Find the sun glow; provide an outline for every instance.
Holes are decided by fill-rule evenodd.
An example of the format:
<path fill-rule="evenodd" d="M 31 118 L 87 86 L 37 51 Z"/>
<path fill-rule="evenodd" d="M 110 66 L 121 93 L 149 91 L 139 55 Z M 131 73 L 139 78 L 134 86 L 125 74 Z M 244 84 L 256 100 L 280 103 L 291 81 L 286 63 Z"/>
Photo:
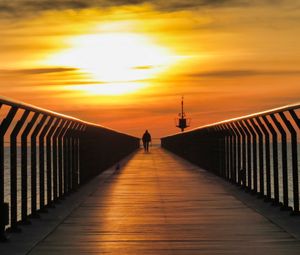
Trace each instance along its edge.
<path fill-rule="evenodd" d="M 169 67 L 174 61 L 174 55 L 167 49 L 156 44 L 148 36 L 131 33 L 106 33 L 95 35 L 86 35 L 73 38 L 70 42 L 70 48 L 53 56 L 47 60 L 47 64 L 58 66 L 65 66 L 78 68 L 81 73 L 86 73 L 93 82 L 99 82 L 99 84 L 74 86 L 68 87 L 77 90 L 81 90 L 93 94 L 104 94 L 117 95 L 134 92 L 148 85 L 147 80 L 155 78 Z"/>
<path fill-rule="evenodd" d="M 83 92 L 87 95 L 120 95 L 130 93 L 132 93 L 138 90 L 147 86 L 147 84 L 143 83 L 126 82 L 122 83 L 114 82 L 112 83 L 97 84 L 89 85 L 72 85 L 67 87 L 68 90 L 75 91 L 79 91 Z"/>

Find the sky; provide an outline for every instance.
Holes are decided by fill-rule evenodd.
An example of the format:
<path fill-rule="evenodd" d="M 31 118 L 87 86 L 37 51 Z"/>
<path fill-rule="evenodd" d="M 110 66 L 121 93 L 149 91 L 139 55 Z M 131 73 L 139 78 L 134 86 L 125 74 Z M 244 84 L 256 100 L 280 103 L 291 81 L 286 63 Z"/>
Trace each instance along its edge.
<path fill-rule="evenodd" d="M 148 0 L 8 0 L 0 0 L 0 95 L 18 100 L 99 124 L 137 136 L 141 136 L 145 129 L 149 129 L 153 137 L 159 137 L 177 132 L 175 120 L 180 110 L 181 97 L 184 96 L 186 113 L 191 120 L 191 128 L 300 101 L 300 2 L 293 0 Z"/>

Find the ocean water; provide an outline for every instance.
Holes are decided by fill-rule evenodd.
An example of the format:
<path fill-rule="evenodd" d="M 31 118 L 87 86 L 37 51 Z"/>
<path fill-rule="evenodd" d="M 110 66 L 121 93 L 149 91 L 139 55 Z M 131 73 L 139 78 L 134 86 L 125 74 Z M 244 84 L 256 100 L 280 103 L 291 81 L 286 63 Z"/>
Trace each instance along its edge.
<path fill-rule="evenodd" d="M 6 203 L 7 201 L 10 205 L 10 148 L 8 143 L 6 143 L 5 150 L 5 169 L 4 176 L 5 190 L 4 194 Z M 17 153 L 17 200 L 18 220 L 22 219 L 21 218 L 21 159 L 20 146 L 18 146 Z M 288 144 L 288 182 L 289 204 L 291 206 L 293 206 L 293 188 L 292 161 L 291 144 Z M 27 203 L 28 205 L 28 214 L 31 214 L 31 153 L 31 149 L 28 145 L 28 152 L 27 159 L 28 165 L 27 169 L 28 199 Z M 281 145 L 279 142 L 278 147 L 279 179 L 279 187 L 280 201 L 283 201 L 282 169 L 281 152 Z M 273 171 L 272 152 L 271 148 L 271 185 L 272 197 L 274 197 L 274 190 Z M 36 181 L 37 189 L 37 209 L 41 208 L 40 207 L 39 202 L 39 171 L 38 166 L 37 169 L 37 177 Z M 300 144 L 298 144 L 298 174 L 300 178 Z M 266 192 L 266 174 L 264 170 L 264 180 L 265 194 Z M 44 200 L 47 205 L 47 190 L 45 189 L 44 193 L 45 195 Z M 45 174 L 44 180 L 45 188 L 47 187 L 47 175 Z M 258 191 L 260 191 L 259 174 L 259 169 L 258 172 Z M 37 166 L 39 165 L 38 148 L 37 146 Z M 159 141 L 153 142 L 153 146 L 159 146 Z M 300 191 L 300 186 L 298 181 L 298 186 Z M 264 169 L 267 167 L 264 163 Z M 46 151 L 45 153 L 45 160 L 46 158 Z M 46 168 L 46 161 L 45 163 L 45 170 Z M 53 178 L 53 175 L 50 177 Z"/>
<path fill-rule="evenodd" d="M 4 197 L 6 202 L 10 204 L 11 200 L 10 195 L 11 197 L 11 192 L 10 187 L 11 189 L 10 170 L 10 147 L 6 144 L 4 152 L 5 157 L 4 180 Z M 19 145 L 17 148 L 17 219 L 21 221 L 21 149 Z M 27 206 L 28 214 L 31 214 L 31 157 L 31 148 L 32 147 L 28 146 L 27 161 L 28 162 L 27 167 L 27 196 L 28 194 L 27 202 Z M 39 171 L 37 167 L 37 176 L 36 180 L 37 190 L 37 209 L 41 208 L 40 207 L 39 191 Z M 37 146 L 37 166 L 39 166 L 39 162 L 38 151 L 39 148 Z M 46 173 L 44 181 L 46 188 L 47 182 L 47 178 Z M 45 204 L 46 202 L 47 194 L 47 190 L 45 190 Z M 45 170 L 46 168 L 46 162 L 45 164 Z M 46 160 L 46 153 L 45 158 Z"/>
<path fill-rule="evenodd" d="M 293 182 L 292 159 L 292 152 L 291 143 L 287 143 L 287 163 L 288 169 L 287 173 L 288 179 L 288 189 L 289 205 L 293 207 L 294 202 L 293 195 Z M 279 196 L 280 202 L 283 202 L 283 180 L 282 157 L 282 148 L 281 143 L 278 143 L 278 168 L 279 190 Z M 274 197 L 274 179 L 273 162 L 273 158 L 272 143 L 271 145 L 270 155 L 271 163 L 271 195 L 273 199 Z M 298 183 L 298 188 L 300 191 L 300 182 L 299 184 L 300 176 L 300 145 L 298 142 L 297 158 L 298 156 L 298 174 L 299 178 Z M 266 176 L 266 171 L 265 152 L 264 154 L 264 167 L 263 171 L 264 179 L 264 194 L 266 194 L 267 187 Z M 260 175 L 259 163 L 257 162 L 257 186 L 259 193 L 260 191 L 260 184 L 259 173 Z M 252 174 L 252 189 L 253 187 L 253 179 L 254 181 L 253 175 L 253 171 Z M 250 159 L 253 159 L 253 149 L 251 152 L 252 158 Z M 265 151 L 265 143 L 264 145 L 264 153 Z M 259 158 L 257 154 L 257 156 L 257 161 Z M 258 150 L 258 144 L 257 146 L 257 152 Z M 248 180 L 248 175 L 247 177 L 247 182 Z M 253 166 L 252 164 L 252 168 L 253 170 Z"/>

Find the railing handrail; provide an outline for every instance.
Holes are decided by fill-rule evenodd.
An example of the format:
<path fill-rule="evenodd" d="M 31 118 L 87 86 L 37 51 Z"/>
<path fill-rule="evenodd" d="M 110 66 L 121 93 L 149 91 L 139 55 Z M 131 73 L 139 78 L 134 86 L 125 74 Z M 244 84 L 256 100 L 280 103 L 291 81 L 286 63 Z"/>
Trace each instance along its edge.
<path fill-rule="evenodd" d="M 164 138 L 171 137 L 176 135 L 180 135 L 180 134 L 193 132 L 199 130 L 206 128 L 212 127 L 218 125 L 227 123 L 235 121 L 238 121 L 250 118 L 259 117 L 265 115 L 275 114 L 281 112 L 291 110 L 300 109 L 300 102 L 298 102 L 298 103 L 286 105 L 284 106 L 271 109 L 262 111 L 255 113 L 250 114 L 239 117 L 237 117 L 220 121 L 194 128 L 183 132 L 179 132 L 169 135 L 162 137 Z"/>
<path fill-rule="evenodd" d="M 110 128 L 91 122 L 86 121 L 67 115 L 63 114 L 50 110 L 40 107 L 30 104 L 6 97 L 0 96 L 0 104 L 8 105 L 9 106 L 13 107 L 17 107 L 24 110 L 28 110 L 32 112 L 37 112 L 43 114 L 45 114 L 56 117 L 71 120 L 82 123 L 87 125 L 105 129 L 108 130 L 118 133 L 126 135 L 130 137 L 138 138 L 133 135 L 122 132 L 121 131 Z"/>
<path fill-rule="evenodd" d="M 80 187 L 84 183 L 114 164 L 140 147 L 139 138 L 93 123 L 21 102 L 0 96 L 0 105 L 3 114 L 0 125 L 0 242 L 6 241 L 6 226 L 8 225 L 11 232 L 20 232 L 19 223 L 29 223 L 29 216 L 38 217 L 38 213 L 45 211 L 46 207 L 50 207 L 61 198 Z M 5 189 L 10 190 L 10 199 L 7 203 L 5 195 Z M 5 149 L 5 139 L 10 139 L 9 147 Z M 5 153 L 6 149 L 10 150 L 9 159 Z M 21 186 L 19 201 L 18 182 Z M 20 139 L 20 150 L 18 150 L 18 135 Z M 4 182 L 6 178 L 10 179 L 9 183 Z M 29 172 L 32 180 L 28 182 Z M 30 166 L 28 162 L 28 156 L 30 156 Z M 30 186 L 31 194 L 27 193 Z M 3 105 L 9 109 L 3 110 Z M 6 134 L 10 127 L 12 131 Z M 29 194 L 32 198 L 29 204 Z M 7 159 L 11 162 L 7 166 Z M 21 219 L 17 217 L 21 212 Z M 31 211 L 27 210 L 31 205 Z"/>
<path fill-rule="evenodd" d="M 289 105 L 226 120 L 203 126 L 190 131 L 162 138 L 162 146 L 187 159 L 199 165 L 203 168 L 213 172 L 236 184 L 241 185 L 248 190 L 274 204 L 280 206 L 282 210 L 293 210 L 293 214 L 300 214 L 299 172 L 298 143 L 300 122 L 299 115 L 296 111 L 300 109 L 300 103 Z"/>

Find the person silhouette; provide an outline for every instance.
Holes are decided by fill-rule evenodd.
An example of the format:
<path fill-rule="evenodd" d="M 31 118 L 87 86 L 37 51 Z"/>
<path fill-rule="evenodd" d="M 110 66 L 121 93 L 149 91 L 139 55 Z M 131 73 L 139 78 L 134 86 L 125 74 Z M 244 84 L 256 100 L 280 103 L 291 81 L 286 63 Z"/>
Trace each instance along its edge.
<path fill-rule="evenodd" d="M 149 144 L 151 141 L 151 136 L 149 132 L 147 131 L 149 130 L 146 130 L 142 137 L 143 147 L 144 147 L 144 151 L 147 152 L 149 151 Z"/>

